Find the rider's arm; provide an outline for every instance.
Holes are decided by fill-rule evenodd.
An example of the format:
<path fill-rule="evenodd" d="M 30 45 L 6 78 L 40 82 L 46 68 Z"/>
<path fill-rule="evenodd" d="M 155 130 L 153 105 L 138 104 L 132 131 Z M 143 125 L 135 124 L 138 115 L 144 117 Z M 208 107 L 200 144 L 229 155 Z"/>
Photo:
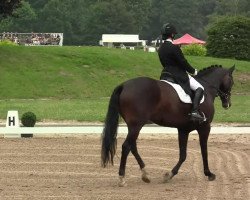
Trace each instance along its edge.
<path fill-rule="evenodd" d="M 182 67 L 188 72 L 191 74 L 195 74 L 196 70 L 196 69 L 191 66 L 185 58 L 180 48 L 181 47 L 176 46 L 175 55 L 175 56 L 181 67 Z"/>

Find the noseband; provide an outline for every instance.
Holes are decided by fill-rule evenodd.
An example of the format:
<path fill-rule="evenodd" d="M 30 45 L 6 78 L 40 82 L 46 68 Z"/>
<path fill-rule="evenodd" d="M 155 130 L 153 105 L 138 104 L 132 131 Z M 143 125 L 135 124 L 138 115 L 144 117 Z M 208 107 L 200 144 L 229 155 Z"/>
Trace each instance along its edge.
<path fill-rule="evenodd" d="M 222 91 L 221 90 L 214 87 L 217 91 L 217 92 L 216 96 L 220 96 L 219 97 L 226 100 L 230 98 L 231 94 L 230 92 L 226 93 Z"/>

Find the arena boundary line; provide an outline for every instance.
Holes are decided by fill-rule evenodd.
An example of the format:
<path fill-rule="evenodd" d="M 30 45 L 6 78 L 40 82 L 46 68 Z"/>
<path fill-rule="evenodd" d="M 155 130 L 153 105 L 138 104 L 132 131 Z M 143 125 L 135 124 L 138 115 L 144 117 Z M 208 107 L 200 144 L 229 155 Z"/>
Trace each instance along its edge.
<path fill-rule="evenodd" d="M 99 125 L 95 126 L 89 125 L 85 125 L 87 126 L 62 126 L 34 127 L 0 127 L 0 134 L 6 134 L 10 135 L 25 134 L 43 135 L 54 134 L 101 134 L 102 132 L 103 127 Z M 213 134 L 250 134 L 250 127 L 212 127 L 210 133 Z M 141 133 L 148 134 L 177 134 L 177 129 L 175 128 L 164 127 L 158 126 L 146 126 L 142 128 Z M 119 126 L 118 131 L 119 134 L 126 134 L 127 132 L 127 127 L 125 126 Z M 193 131 L 194 134 L 197 131 Z"/>

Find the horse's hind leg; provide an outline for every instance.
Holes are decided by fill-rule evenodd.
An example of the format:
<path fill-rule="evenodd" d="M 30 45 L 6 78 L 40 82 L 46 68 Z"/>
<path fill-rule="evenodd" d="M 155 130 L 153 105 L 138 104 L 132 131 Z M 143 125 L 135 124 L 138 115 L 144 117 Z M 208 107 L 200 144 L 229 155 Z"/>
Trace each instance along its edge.
<path fill-rule="evenodd" d="M 150 183 L 150 180 L 146 171 L 144 162 L 143 161 L 138 152 L 137 147 L 136 141 L 135 140 L 132 144 L 131 149 L 132 154 L 133 154 L 137 161 L 139 165 L 142 172 L 142 180 L 147 183 Z"/>
<path fill-rule="evenodd" d="M 128 136 L 122 146 L 122 152 L 120 164 L 119 173 L 119 186 L 124 187 L 122 186 L 126 186 L 126 183 L 124 178 L 125 176 L 125 170 L 127 159 L 127 157 L 131 149 L 131 145 L 130 147 Z"/>
<path fill-rule="evenodd" d="M 119 175 L 120 179 L 119 186 L 124 186 L 126 185 L 125 178 L 125 172 L 127 157 L 130 151 L 132 152 L 132 153 L 135 157 L 142 171 L 142 179 L 146 182 L 150 182 L 147 176 L 147 174 L 145 170 L 145 165 L 138 152 L 137 149 L 136 141 L 138 137 L 140 129 L 143 127 L 138 125 L 134 126 L 129 126 L 128 124 L 128 135 L 122 146 L 122 154 L 120 164 Z"/>
<path fill-rule="evenodd" d="M 164 182 L 168 182 L 171 179 L 178 173 L 179 169 L 184 161 L 186 160 L 187 152 L 186 154 L 187 148 L 187 143 L 189 135 L 189 131 L 182 130 L 178 129 L 178 133 L 179 147 L 179 160 L 175 167 L 174 167 L 170 173 L 166 173 L 164 177 Z"/>
<path fill-rule="evenodd" d="M 208 176 L 208 180 L 211 181 L 215 180 L 216 177 L 215 174 L 211 173 L 210 169 L 209 171 L 208 160 L 207 143 L 210 131 L 210 125 L 206 126 L 208 127 L 203 127 L 198 130 L 198 131 L 200 142 L 201 151 L 203 160 L 204 172 L 205 176 Z"/>

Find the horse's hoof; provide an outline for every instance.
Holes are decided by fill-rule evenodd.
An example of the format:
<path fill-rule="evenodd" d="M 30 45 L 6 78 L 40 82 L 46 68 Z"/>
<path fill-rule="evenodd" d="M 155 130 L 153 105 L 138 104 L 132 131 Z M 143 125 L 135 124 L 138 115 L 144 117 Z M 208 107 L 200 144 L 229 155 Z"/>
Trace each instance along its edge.
<path fill-rule="evenodd" d="M 118 186 L 121 187 L 126 187 L 127 185 L 125 180 L 124 177 L 120 176 L 119 179 L 119 181 Z"/>
<path fill-rule="evenodd" d="M 172 179 L 173 175 L 173 174 L 171 171 L 170 173 L 166 173 L 164 176 L 163 181 L 163 183 L 167 183 Z"/>
<path fill-rule="evenodd" d="M 208 180 L 210 181 L 214 181 L 216 179 L 216 175 L 211 173 L 211 174 L 212 175 L 208 176 Z"/>
<path fill-rule="evenodd" d="M 147 175 L 149 173 L 147 173 L 145 168 L 143 168 L 141 169 L 142 173 L 142 180 L 147 183 L 150 183 L 150 180 Z"/>
<path fill-rule="evenodd" d="M 142 180 L 146 183 L 150 183 L 151 182 L 150 179 L 146 176 L 142 176 Z"/>
<path fill-rule="evenodd" d="M 124 181 L 125 182 L 119 182 L 118 185 L 120 187 L 126 187 L 127 185 L 128 184 Z"/>

